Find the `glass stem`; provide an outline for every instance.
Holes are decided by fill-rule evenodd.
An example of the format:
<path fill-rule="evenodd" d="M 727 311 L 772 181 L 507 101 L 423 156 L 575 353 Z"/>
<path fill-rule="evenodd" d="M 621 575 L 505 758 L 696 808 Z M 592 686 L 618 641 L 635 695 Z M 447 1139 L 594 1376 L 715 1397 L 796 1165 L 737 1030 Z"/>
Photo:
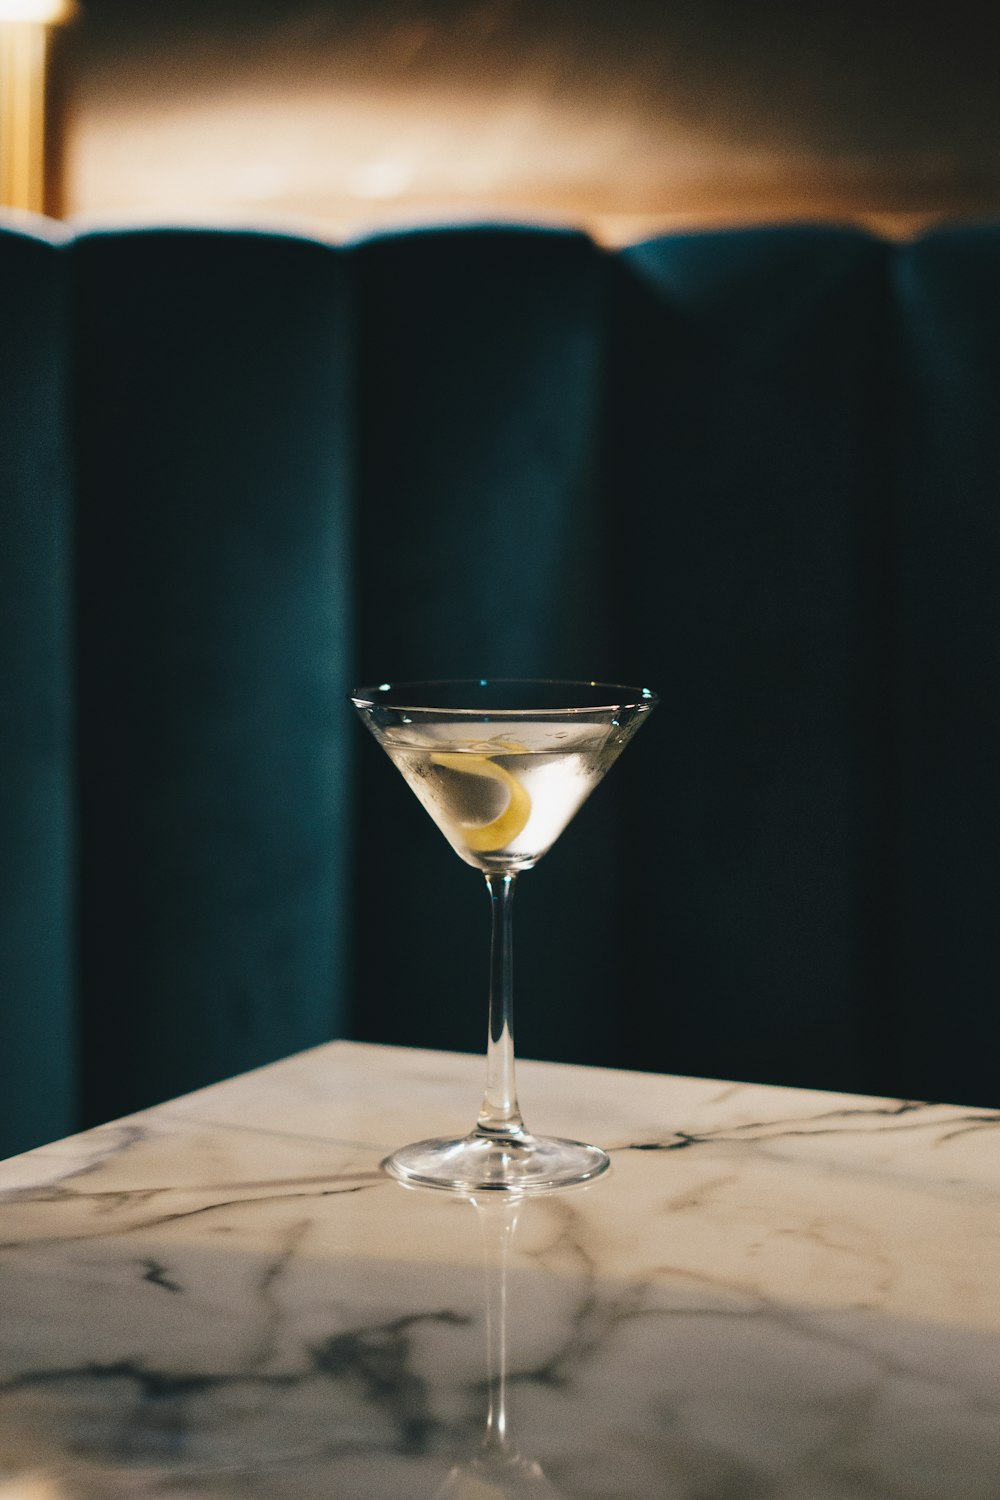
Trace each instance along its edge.
<path fill-rule="evenodd" d="M 491 898 L 492 920 L 489 1017 L 486 1090 L 478 1121 L 477 1133 L 500 1139 L 517 1139 L 525 1133 L 516 1095 L 513 1030 L 512 908 L 515 882 L 515 873 L 486 873 L 486 883 Z"/>

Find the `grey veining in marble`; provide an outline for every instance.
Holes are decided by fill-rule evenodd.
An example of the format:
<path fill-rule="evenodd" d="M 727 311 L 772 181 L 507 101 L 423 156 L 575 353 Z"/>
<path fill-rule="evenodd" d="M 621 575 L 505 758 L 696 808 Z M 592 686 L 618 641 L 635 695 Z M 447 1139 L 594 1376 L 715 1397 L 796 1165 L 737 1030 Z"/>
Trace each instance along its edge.
<path fill-rule="evenodd" d="M 588 1188 L 502 1205 L 401 1188 L 378 1172 L 380 1157 L 405 1140 L 468 1128 L 479 1102 L 482 1060 L 338 1043 L 0 1166 L 0 1500 L 109 1500 L 150 1496 L 292 1500 L 512 1500 L 523 1495 L 566 1500 L 992 1500 L 1000 1494 L 1000 1115 L 984 1111 L 524 1063 L 520 1094 L 535 1130 L 593 1139 L 613 1152 L 613 1172 Z"/>

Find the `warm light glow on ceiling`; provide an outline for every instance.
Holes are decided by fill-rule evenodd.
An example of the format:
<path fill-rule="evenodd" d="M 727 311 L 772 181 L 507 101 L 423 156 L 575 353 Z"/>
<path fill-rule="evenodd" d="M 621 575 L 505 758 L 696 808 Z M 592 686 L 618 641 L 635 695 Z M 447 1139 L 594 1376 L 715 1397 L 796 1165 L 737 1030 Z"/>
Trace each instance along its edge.
<path fill-rule="evenodd" d="M 68 19 L 73 8 L 71 0 L 0 0 L 0 22 L 55 24 Z"/>

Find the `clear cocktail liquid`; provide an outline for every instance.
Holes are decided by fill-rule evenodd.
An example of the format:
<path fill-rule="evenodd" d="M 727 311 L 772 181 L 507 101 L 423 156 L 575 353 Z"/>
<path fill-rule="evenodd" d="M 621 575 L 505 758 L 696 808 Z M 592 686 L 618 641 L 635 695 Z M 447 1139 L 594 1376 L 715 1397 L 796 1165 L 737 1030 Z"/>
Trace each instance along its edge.
<path fill-rule="evenodd" d="M 484 871 L 529 869 L 548 850 L 601 779 L 621 747 L 614 727 L 585 723 L 521 721 L 507 729 L 496 723 L 478 725 L 462 722 L 396 726 L 384 734 L 383 746 L 426 810 L 463 860 Z"/>

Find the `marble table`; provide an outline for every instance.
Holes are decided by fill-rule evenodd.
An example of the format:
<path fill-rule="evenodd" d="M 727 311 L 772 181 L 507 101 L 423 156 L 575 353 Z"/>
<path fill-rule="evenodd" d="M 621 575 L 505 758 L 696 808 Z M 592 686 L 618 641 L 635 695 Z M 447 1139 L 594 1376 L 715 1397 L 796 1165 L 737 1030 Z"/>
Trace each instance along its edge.
<path fill-rule="evenodd" d="M 522 1104 L 534 1130 L 592 1138 L 612 1151 L 613 1171 L 589 1187 L 503 1204 L 403 1188 L 378 1171 L 387 1149 L 424 1134 L 465 1129 L 477 1108 L 484 1069 L 480 1058 L 336 1043 L 0 1165 L 0 1495 L 5 1500 L 113 1500 L 151 1496 L 285 1500 L 505 1500 L 526 1495 L 573 1500 L 987 1500 L 1000 1492 L 1000 1113 L 525 1062 L 520 1069 Z"/>

